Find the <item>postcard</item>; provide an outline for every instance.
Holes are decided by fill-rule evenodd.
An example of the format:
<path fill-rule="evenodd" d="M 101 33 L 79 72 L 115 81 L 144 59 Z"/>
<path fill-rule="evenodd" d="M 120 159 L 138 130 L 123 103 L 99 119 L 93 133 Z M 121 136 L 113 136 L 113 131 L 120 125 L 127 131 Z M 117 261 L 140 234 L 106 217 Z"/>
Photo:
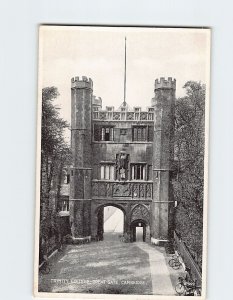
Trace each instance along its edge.
<path fill-rule="evenodd" d="M 172 299 L 189 296 L 205 299 L 206 293 L 208 165 L 210 63 L 210 46 L 211 30 L 207 28 L 180 28 L 97 26 L 64 26 L 42 25 L 39 29 L 39 62 L 37 152 L 37 177 L 35 243 L 34 296 L 91 299 Z"/>

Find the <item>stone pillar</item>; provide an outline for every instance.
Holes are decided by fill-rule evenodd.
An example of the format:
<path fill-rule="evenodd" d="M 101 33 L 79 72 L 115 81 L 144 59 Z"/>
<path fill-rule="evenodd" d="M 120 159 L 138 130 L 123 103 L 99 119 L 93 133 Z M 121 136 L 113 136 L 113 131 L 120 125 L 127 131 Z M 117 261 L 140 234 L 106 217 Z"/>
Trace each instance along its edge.
<path fill-rule="evenodd" d="M 92 159 L 91 130 L 92 97 L 93 87 L 92 80 L 85 77 L 80 78 L 76 77 L 71 79 L 71 139 L 72 161 L 71 173 L 70 190 L 70 219 L 72 236 L 74 241 L 77 241 L 86 239 L 90 240 L 91 201 Z"/>
<path fill-rule="evenodd" d="M 124 228 L 123 233 L 125 238 L 129 240 L 127 241 L 131 241 L 131 213 L 130 215 L 131 211 L 131 207 L 130 204 L 127 204 L 126 208 L 125 206 L 124 217 Z"/>
<path fill-rule="evenodd" d="M 146 225 L 146 233 L 145 242 L 149 243 L 150 241 L 150 226 L 148 225 Z"/>
<path fill-rule="evenodd" d="M 97 205 L 96 207 L 95 201 L 92 201 L 91 206 L 91 236 L 93 240 L 97 240 L 98 238 L 98 222 L 99 224 L 98 214 Z"/>
<path fill-rule="evenodd" d="M 153 196 L 151 212 L 151 242 L 157 244 L 169 241 L 173 233 L 173 219 L 174 205 L 171 178 L 171 169 L 174 158 L 174 108 L 176 85 L 176 80 L 169 77 L 167 81 L 163 78 L 155 80 L 155 96 L 152 100 L 152 106 L 154 106 L 155 112 L 154 130 L 153 153 Z"/>

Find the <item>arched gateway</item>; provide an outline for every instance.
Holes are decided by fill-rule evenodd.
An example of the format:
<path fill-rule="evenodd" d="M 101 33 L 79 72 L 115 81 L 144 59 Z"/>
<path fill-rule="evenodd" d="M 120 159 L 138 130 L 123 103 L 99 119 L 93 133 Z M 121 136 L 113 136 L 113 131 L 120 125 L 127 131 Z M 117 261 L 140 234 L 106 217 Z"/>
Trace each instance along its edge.
<path fill-rule="evenodd" d="M 127 221 L 127 218 L 126 213 L 123 207 L 114 203 L 106 203 L 108 204 L 103 204 L 96 206 L 98 207 L 94 210 L 94 214 L 92 218 L 93 219 L 95 219 L 95 224 L 93 221 L 93 233 L 96 232 L 96 240 L 103 240 L 104 238 L 104 209 L 108 207 L 114 207 L 118 209 L 122 212 L 123 216 L 123 232 L 121 233 L 125 233 L 125 225 Z"/>
<path fill-rule="evenodd" d="M 97 202 L 93 201 L 92 210 L 92 237 L 96 240 L 102 240 L 104 231 L 103 228 L 104 226 L 103 221 L 104 217 L 103 213 L 104 207 L 112 206 L 117 208 L 122 211 L 124 216 L 123 229 L 123 233 L 125 238 L 130 242 L 136 241 L 136 227 L 139 226 L 138 222 L 142 224 L 143 230 L 145 226 L 145 230 L 143 232 L 143 241 L 150 241 L 150 214 L 149 209 L 150 211 L 150 205 L 146 206 L 147 205 L 135 204 L 131 205 L 126 203 L 122 203 L 110 202 L 106 201 L 104 204 L 97 201 Z"/>
<path fill-rule="evenodd" d="M 102 100 L 93 96 L 93 85 L 92 80 L 85 77 L 80 78 L 76 77 L 72 79 L 71 93 L 72 97 L 71 126 L 71 138 L 72 158 L 70 196 L 70 217 L 71 229 L 74 242 L 85 239 L 101 240 L 102 236 L 103 218 L 103 208 L 110 205 L 121 209 L 124 214 L 124 235 L 132 242 L 136 240 L 137 232 L 142 232 L 142 238 L 145 242 L 153 238 L 153 242 L 168 241 L 172 234 L 173 210 L 174 204 L 171 191 L 171 168 L 173 160 L 174 110 L 175 88 L 176 84 L 175 80 L 161 78 L 160 81 L 156 80 L 154 88 L 155 96 L 152 100 L 151 105 L 144 111 L 139 107 L 130 108 L 125 101 L 116 111 L 113 107 L 107 105 L 106 110 L 102 110 Z"/>

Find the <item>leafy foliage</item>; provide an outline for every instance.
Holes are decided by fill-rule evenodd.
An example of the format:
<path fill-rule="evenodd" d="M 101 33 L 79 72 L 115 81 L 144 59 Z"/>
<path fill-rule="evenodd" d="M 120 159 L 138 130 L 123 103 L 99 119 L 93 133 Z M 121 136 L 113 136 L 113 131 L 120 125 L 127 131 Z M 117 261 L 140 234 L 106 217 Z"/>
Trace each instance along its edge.
<path fill-rule="evenodd" d="M 204 180 L 204 143 L 205 139 L 204 132 L 205 128 L 204 124 L 205 114 L 205 85 L 197 82 L 189 81 L 183 86 L 186 90 L 186 96 L 181 98 L 177 99 L 175 107 L 175 160 L 177 163 L 177 176 L 173 182 L 175 200 L 177 201 L 178 205 L 176 209 L 175 219 L 176 229 L 190 251 L 197 263 L 201 268 L 202 256 L 202 244 L 203 222 L 203 202 Z"/>
<path fill-rule="evenodd" d="M 41 207 L 40 212 L 40 224 L 41 228 L 40 230 L 41 238 L 47 245 L 49 239 L 57 230 L 56 202 L 60 189 L 60 180 L 62 171 L 65 165 L 67 165 L 70 159 L 70 149 L 65 139 L 65 131 L 70 125 L 59 116 L 59 108 L 54 105 L 54 101 L 59 95 L 58 91 L 56 87 L 47 87 L 42 90 L 42 115 L 41 138 L 41 179 L 40 202 Z"/>

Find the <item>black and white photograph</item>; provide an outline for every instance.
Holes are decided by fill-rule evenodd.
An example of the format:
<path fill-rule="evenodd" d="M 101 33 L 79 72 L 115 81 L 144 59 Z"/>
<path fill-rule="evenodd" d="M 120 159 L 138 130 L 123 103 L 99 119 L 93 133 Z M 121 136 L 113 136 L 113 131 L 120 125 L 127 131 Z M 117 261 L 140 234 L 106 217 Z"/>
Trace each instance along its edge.
<path fill-rule="evenodd" d="M 59 297 L 120 299 L 123 295 L 131 299 L 156 299 L 161 296 L 171 299 L 190 296 L 200 299 L 206 299 L 208 168 L 210 61 L 211 29 L 202 27 L 193 28 L 97 26 L 69 26 L 41 25 L 39 31 L 39 42 L 36 177 L 36 227 L 34 269 L 34 296 L 39 297 Z"/>

